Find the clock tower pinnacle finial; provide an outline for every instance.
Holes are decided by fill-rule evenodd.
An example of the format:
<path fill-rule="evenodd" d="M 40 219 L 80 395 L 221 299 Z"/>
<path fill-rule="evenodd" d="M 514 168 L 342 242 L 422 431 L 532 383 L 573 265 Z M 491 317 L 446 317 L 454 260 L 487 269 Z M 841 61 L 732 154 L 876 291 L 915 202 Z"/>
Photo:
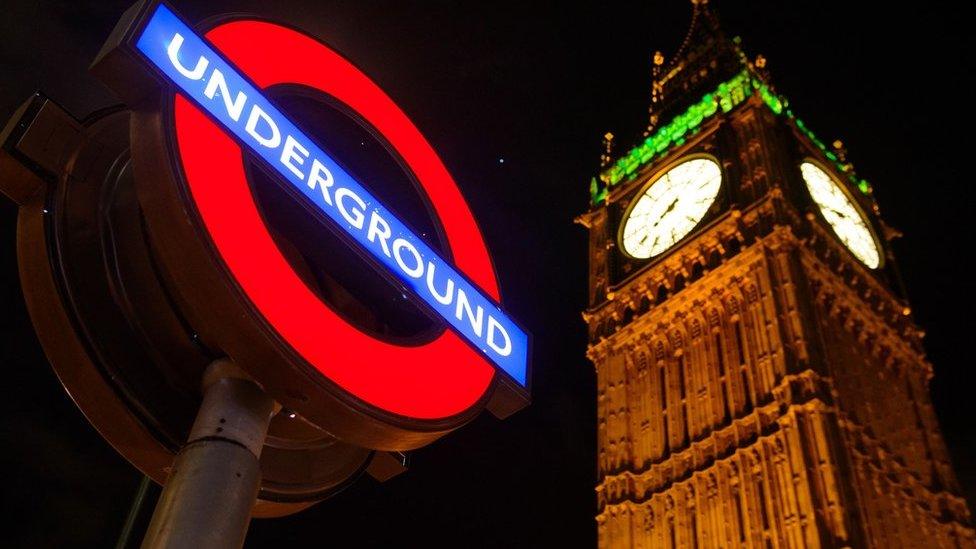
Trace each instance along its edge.
<path fill-rule="evenodd" d="M 652 70 L 652 80 L 651 101 L 648 110 L 648 125 L 643 135 L 646 137 L 656 128 L 659 117 L 657 110 L 658 105 L 663 99 L 662 87 L 660 81 L 662 65 L 664 64 L 664 57 L 661 51 L 655 51 L 652 60 L 653 65 Z"/>

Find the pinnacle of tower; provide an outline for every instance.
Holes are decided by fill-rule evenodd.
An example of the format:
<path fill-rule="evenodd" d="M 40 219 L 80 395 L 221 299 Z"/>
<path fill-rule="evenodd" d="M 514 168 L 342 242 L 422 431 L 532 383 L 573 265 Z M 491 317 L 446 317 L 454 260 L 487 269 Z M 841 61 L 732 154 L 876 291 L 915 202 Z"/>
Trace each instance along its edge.
<path fill-rule="evenodd" d="M 691 0 L 692 14 L 690 25 L 684 39 L 674 55 L 667 58 L 657 51 L 653 58 L 653 78 L 648 128 L 644 135 L 649 134 L 660 120 L 666 120 L 672 113 L 679 111 L 711 88 L 746 68 L 748 63 L 736 40 L 728 37 L 722 28 L 717 16 L 707 0 Z"/>

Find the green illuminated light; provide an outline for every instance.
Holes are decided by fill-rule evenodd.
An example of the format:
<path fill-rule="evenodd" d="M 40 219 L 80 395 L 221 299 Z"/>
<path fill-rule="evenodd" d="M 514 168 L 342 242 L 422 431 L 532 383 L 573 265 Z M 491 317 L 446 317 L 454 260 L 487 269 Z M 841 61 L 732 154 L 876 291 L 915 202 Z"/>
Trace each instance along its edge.
<path fill-rule="evenodd" d="M 699 126 L 719 112 L 728 113 L 756 92 L 767 107 L 776 115 L 784 115 L 843 173 L 848 173 L 850 179 L 863 194 L 871 194 L 870 185 L 865 181 L 856 179 L 847 165 L 841 163 L 835 154 L 826 147 L 787 106 L 789 102 L 771 90 L 767 84 L 744 70 L 731 79 L 720 84 L 715 91 L 704 95 L 701 100 L 693 104 L 667 124 L 660 127 L 640 144 L 599 175 L 599 180 L 591 179 L 590 192 L 592 204 L 597 205 L 605 201 L 610 188 L 626 180 L 640 168 L 654 161 L 673 147 L 685 144 L 687 136 L 697 133 Z"/>
<path fill-rule="evenodd" d="M 748 72 L 744 71 L 727 82 L 722 83 L 714 93 L 707 94 L 698 102 L 692 105 L 684 112 L 675 117 L 670 123 L 659 128 L 640 145 L 632 150 L 601 175 L 601 179 L 610 186 L 615 185 L 660 154 L 666 151 L 672 146 L 684 142 L 684 137 L 718 112 L 719 108 L 724 112 L 728 112 L 749 96 L 751 80 Z"/>

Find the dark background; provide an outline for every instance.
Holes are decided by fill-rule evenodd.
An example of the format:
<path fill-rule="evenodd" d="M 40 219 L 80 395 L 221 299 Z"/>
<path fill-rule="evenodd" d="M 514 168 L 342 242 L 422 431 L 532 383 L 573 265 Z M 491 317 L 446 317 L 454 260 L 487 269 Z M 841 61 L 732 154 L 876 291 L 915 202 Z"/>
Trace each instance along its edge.
<path fill-rule="evenodd" d="M 224 0 L 204 3 L 173 2 L 190 21 L 229 10 L 251 11 L 292 23 L 330 42 L 378 82 L 422 130 L 454 174 L 484 232 L 494 256 L 507 306 L 536 336 L 533 406 L 502 423 L 486 414 L 459 431 L 413 454 L 409 472 L 383 485 L 364 478 L 341 495 L 290 518 L 252 522 L 247 547 L 291 545 L 412 546 L 435 544 L 518 547 L 595 545 L 595 405 L 593 369 L 584 357 L 585 237 L 571 219 L 586 209 L 588 179 L 597 172 L 601 134 L 612 129 L 625 151 L 643 127 L 649 95 L 649 59 L 654 49 L 673 54 L 688 27 L 690 4 L 680 0 L 574 6 L 567 2 L 321 2 Z M 716 3 L 728 32 L 741 35 L 748 54 L 765 54 L 778 91 L 791 99 L 793 108 L 824 141 L 842 137 L 860 174 L 873 183 L 885 220 L 906 234 L 895 245 L 918 322 L 928 333 L 926 346 L 935 368 L 932 396 L 968 500 L 976 499 L 976 409 L 971 372 L 973 295 L 969 270 L 973 214 L 973 78 L 969 22 L 955 8 L 929 3 L 900 7 L 885 2 L 851 11 L 851 2 L 755 1 Z M 0 369 L 0 462 L 4 523 L 0 544 L 19 546 L 108 546 L 114 544 L 141 476 L 98 437 L 61 389 L 34 336 L 20 292 L 14 255 L 16 207 L 0 198 Z M 128 2 L 5 1 L 0 18 L 0 120 L 36 89 L 42 89 L 79 117 L 114 100 L 85 70 Z"/>

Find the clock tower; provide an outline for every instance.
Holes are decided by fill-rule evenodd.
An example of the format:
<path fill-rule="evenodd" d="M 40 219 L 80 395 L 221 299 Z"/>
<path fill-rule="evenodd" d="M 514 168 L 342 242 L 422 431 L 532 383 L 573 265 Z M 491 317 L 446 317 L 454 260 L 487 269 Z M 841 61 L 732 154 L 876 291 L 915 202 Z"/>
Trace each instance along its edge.
<path fill-rule="evenodd" d="M 598 455 L 597 520 L 600 547 L 974 547 L 976 538 L 930 403 L 928 383 L 933 374 L 901 287 L 888 241 L 898 233 L 884 224 L 868 183 L 857 175 L 841 142 L 825 144 L 810 130 L 771 85 L 763 57 L 747 58 L 736 39 L 727 38 L 705 0 L 696 0 L 689 34 L 671 59 L 655 53 L 648 130 L 638 145 L 615 159 L 609 133 L 601 173 L 590 183 L 591 207 L 577 220 L 589 230 L 589 308 L 582 314 L 590 329 L 588 355 L 597 370 Z"/>

